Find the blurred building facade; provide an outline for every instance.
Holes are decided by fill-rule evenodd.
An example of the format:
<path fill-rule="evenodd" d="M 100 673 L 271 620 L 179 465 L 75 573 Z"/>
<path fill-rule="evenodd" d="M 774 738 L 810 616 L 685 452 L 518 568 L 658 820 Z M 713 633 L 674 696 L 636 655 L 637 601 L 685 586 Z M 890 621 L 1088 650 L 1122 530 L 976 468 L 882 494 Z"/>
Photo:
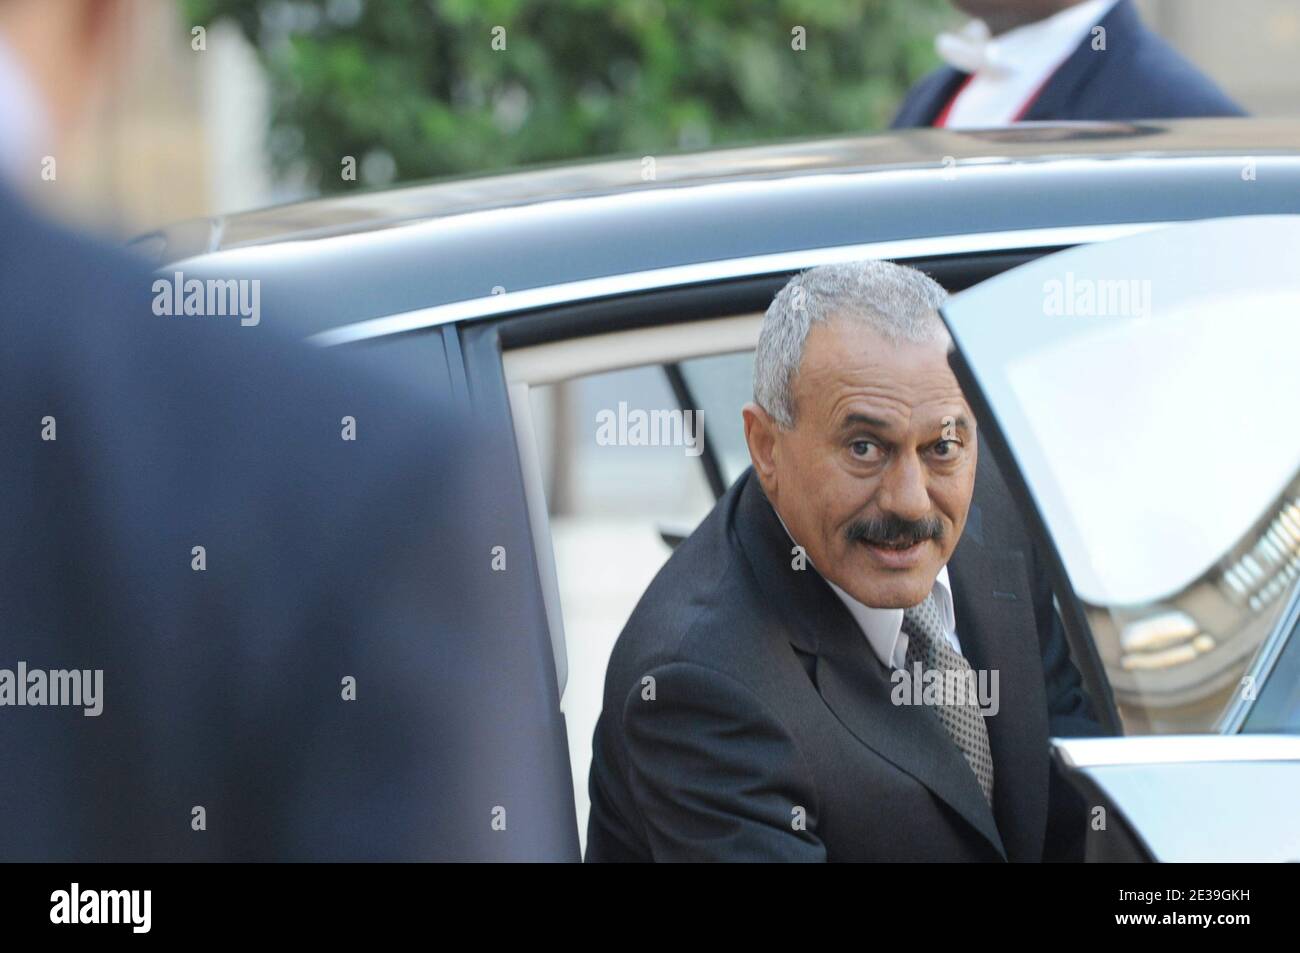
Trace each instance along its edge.
<path fill-rule="evenodd" d="M 1253 115 L 1300 117 L 1300 5 L 1291 0 L 1244 0 L 1229 4 L 1219 0 L 1137 0 L 1145 21 L 1212 77 Z"/>

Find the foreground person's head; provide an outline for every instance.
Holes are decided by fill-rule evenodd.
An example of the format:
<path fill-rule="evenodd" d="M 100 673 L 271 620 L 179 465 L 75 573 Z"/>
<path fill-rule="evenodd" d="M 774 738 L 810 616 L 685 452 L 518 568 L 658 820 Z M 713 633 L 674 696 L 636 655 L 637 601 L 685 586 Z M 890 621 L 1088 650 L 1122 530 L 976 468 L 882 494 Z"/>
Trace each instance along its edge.
<path fill-rule="evenodd" d="M 34 169 L 43 152 L 54 151 L 71 137 L 73 130 L 95 110 L 120 77 L 131 53 L 130 37 L 136 15 L 144 11 L 138 0 L 0 0 L 0 90 L 5 94 L 0 125 L 6 135 L 23 137 L 18 145 Z M 37 175 L 24 167 L 20 175 Z"/>
<path fill-rule="evenodd" d="M 906 608 L 924 600 L 953 551 L 965 525 L 973 491 L 977 453 L 975 420 L 946 361 L 950 341 L 937 309 L 946 295 L 940 286 L 916 270 L 877 260 L 816 268 L 795 277 L 777 294 L 764 319 L 755 358 L 754 401 L 743 410 L 745 433 L 755 471 L 770 502 L 816 569 L 860 602 L 877 608 Z"/>
<path fill-rule="evenodd" d="M 967 15 L 985 22 L 994 36 L 999 35 L 1015 28 L 1040 21 L 1078 4 L 1084 0 L 953 0 L 953 5 Z"/>

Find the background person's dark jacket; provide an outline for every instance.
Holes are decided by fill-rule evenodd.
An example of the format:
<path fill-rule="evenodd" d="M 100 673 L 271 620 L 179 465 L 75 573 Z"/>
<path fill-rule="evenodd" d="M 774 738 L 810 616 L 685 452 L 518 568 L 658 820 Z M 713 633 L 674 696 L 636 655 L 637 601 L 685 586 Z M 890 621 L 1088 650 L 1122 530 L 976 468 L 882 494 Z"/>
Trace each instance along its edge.
<path fill-rule="evenodd" d="M 1117 120 L 1229 116 L 1244 116 L 1245 112 L 1214 83 L 1142 22 L 1131 0 L 1121 0 L 1098 24 L 1106 29 L 1106 50 L 1093 51 L 1091 31 L 1072 55 L 1054 72 L 1026 113 L 1022 121 Z M 969 75 L 947 65 L 923 77 L 907 94 L 890 127 L 901 128 L 930 126 Z"/>
<path fill-rule="evenodd" d="M 549 776 L 527 727 L 545 723 L 555 676 L 536 663 L 517 609 L 527 595 L 524 547 L 511 548 L 513 573 L 492 573 L 490 547 L 510 537 L 491 487 L 470 480 L 479 448 L 433 399 L 433 368 L 400 367 L 378 354 L 309 349 L 281 330 L 291 314 L 266 308 L 257 327 L 241 327 L 238 317 L 158 317 L 151 312 L 153 277 L 140 262 L 43 222 L 0 188 L 0 668 L 103 669 L 103 714 L 86 718 L 80 708 L 0 707 L 0 861 L 516 859 L 573 856 L 571 788 L 564 765 Z M 567 804 L 567 826 L 543 817 L 561 784 Z M 510 809 L 508 831 L 491 829 L 495 805 Z M 343 416 L 356 418 L 357 441 L 341 440 Z M 192 569 L 192 547 L 206 548 L 206 571 Z M 56 418 L 56 441 L 40 439 L 46 416 Z M 195 806 L 206 810 L 206 830 L 191 829 Z M 341 697 L 346 676 L 356 679 L 356 701 Z"/>
<path fill-rule="evenodd" d="M 851 615 L 815 569 L 793 570 L 790 542 L 751 469 L 741 476 L 699 528 L 679 547 L 648 589 L 617 641 L 607 674 L 603 710 L 596 729 L 591 773 L 587 860 L 731 860 L 962 861 L 1082 859 L 1085 807 L 1049 768 L 1049 735 L 1101 734 L 1067 650 L 1049 587 L 993 466 L 981 466 L 968 525 L 949 564 L 959 640 L 973 668 L 999 670 L 1000 712 L 987 720 L 995 769 L 994 811 L 990 810 L 967 763 L 930 708 L 893 705 L 889 676 Z M 807 829 L 794 829 L 803 814 Z"/>

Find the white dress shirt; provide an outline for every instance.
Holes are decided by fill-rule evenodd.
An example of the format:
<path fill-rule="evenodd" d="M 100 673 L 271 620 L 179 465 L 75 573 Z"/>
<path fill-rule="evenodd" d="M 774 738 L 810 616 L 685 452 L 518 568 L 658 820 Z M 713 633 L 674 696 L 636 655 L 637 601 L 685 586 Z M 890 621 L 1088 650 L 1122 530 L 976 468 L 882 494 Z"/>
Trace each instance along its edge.
<path fill-rule="evenodd" d="M 40 174 L 40 160 L 49 143 L 50 123 L 39 93 L 31 81 L 17 56 L 0 35 L 0 177 L 12 182 L 21 184 L 36 181 Z"/>
<path fill-rule="evenodd" d="M 1045 19 L 1016 28 L 993 38 L 983 21 L 973 20 L 958 32 L 940 34 L 936 39 L 936 51 L 950 66 L 973 75 L 953 101 L 943 126 L 947 128 L 989 127 L 1011 124 L 1054 72 L 1076 49 L 1119 0 L 1087 0 Z"/>
<path fill-rule="evenodd" d="M 891 669 L 905 669 L 909 637 L 902 629 L 904 610 L 896 608 L 874 608 L 861 603 L 823 575 L 826 582 L 845 605 L 863 633 L 872 650 L 882 664 Z M 939 570 L 932 590 L 948 642 L 956 653 L 962 654 L 955 628 L 955 610 L 946 564 Z M 792 542 L 798 545 L 774 507 L 773 511 Z"/>

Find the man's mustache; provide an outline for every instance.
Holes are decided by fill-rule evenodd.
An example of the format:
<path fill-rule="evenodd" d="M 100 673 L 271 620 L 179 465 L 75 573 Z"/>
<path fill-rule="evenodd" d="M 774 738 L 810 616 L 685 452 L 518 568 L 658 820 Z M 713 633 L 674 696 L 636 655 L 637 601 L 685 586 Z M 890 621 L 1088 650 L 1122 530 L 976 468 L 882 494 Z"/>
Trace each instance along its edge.
<path fill-rule="evenodd" d="M 878 545 L 908 546 L 925 541 L 942 539 L 944 530 L 941 522 L 935 517 L 912 521 L 892 515 L 888 515 L 856 520 L 846 527 L 845 535 L 849 542 L 865 542 Z"/>

